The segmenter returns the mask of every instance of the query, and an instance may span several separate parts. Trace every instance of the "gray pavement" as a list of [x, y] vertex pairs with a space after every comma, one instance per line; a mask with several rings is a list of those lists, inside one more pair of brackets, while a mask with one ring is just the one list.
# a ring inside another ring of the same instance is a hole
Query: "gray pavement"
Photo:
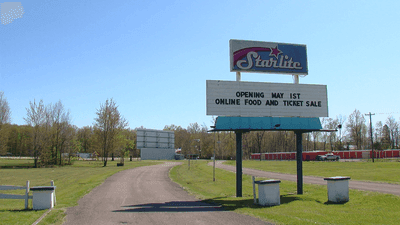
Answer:
[[[400, 185], [384, 183], [368, 182], [349, 180], [349, 188], [354, 189], [366, 191], [370, 191], [383, 193], [396, 195], [400, 196]], [[259, 177], [265, 177], [273, 179], [285, 180], [297, 182], [297, 175], [285, 174], [281, 173], [269, 172], [253, 169], [246, 168], [242, 167], [243, 174]], [[321, 177], [307, 176], [303, 176], [303, 183], [323, 185], [327, 185], [327, 181], [326, 181]], [[216, 161], [216, 167], [219, 168], [234, 172], [236, 172], [236, 168], [237, 167], [223, 164], [223, 161]], [[212, 162], [207, 165], [212, 166]], [[342, 174], [337, 174], [338, 177]]]
[[238, 214], [225, 210], [219, 206], [203, 202], [190, 195], [181, 187], [177, 184], [171, 181], [168, 175], [170, 169], [180, 163], [169, 162], [160, 165], [141, 167], [133, 169], [122, 171], [110, 177], [101, 185], [95, 188], [88, 194], [78, 201], [78, 206], [67, 209], [65, 225], [92, 224], [186, 224], [228, 224], [233, 225], [238, 224], [269, 224], [253, 217]]

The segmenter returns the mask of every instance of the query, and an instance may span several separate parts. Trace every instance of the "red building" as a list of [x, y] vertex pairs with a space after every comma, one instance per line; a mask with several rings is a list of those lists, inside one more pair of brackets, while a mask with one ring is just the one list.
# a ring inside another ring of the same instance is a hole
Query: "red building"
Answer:
[[[278, 153], [255, 153], [251, 155], [251, 159], [256, 160], [263, 160], [296, 160], [296, 152], [280, 152]], [[332, 152], [334, 155], [338, 155], [342, 159], [365, 159], [372, 158], [372, 150], [352, 150], [350, 151], [336, 151]], [[374, 150], [375, 158], [389, 158], [400, 157], [400, 150], [396, 149], [397, 150]], [[303, 152], [302, 155], [303, 161], [314, 161], [318, 155], [324, 155], [331, 152], [324, 151], [314, 151], [312, 152]]]

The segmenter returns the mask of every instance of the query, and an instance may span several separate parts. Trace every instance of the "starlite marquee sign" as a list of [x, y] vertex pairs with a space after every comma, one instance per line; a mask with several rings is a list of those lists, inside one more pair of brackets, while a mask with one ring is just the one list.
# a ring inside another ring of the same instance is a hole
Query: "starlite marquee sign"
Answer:
[[280, 73], [298, 75], [307, 75], [308, 73], [307, 58], [306, 45], [265, 42], [256, 41], [234, 40], [230, 40], [230, 64], [231, 72], [246, 72], [269, 73]]
[[327, 85], [294, 84], [276, 83], [250, 82], [222, 81], [212, 80], [206, 80], [207, 115], [230, 116], [268, 117], [328, 117], [327, 94]]

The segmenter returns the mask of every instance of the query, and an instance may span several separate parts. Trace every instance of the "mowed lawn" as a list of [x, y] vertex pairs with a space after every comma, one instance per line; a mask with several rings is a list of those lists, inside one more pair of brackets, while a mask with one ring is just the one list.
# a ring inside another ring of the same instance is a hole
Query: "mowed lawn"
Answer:
[[[303, 161], [303, 176], [309, 176], [327, 177], [338, 176], [349, 176], [353, 180], [381, 182], [400, 184], [400, 162], [394, 161], [380, 161], [378, 160], [373, 163], [371, 161], [367, 162], [356, 161], [354, 162], [318, 161]], [[292, 174], [297, 174], [296, 161], [269, 161], [247, 160], [243, 160], [243, 167], [265, 171]], [[236, 161], [226, 161], [225, 164], [234, 166], [236, 165]]]
[[[61, 224], [63, 220], [65, 211], [67, 207], [71, 207], [77, 205], [78, 200], [91, 191], [95, 187], [101, 184], [108, 177], [118, 172], [123, 170], [142, 166], [153, 165], [160, 162], [138, 161], [133, 161], [125, 160], [125, 166], [121, 167], [117, 167], [117, 161], [109, 161], [107, 167], [102, 167], [102, 162], [90, 161], [75, 161], [73, 165], [69, 166], [49, 168], [25, 168], [33, 165], [33, 160], [18, 160], [0, 159], [0, 185], [6, 185], [25, 186], [28, 179], [30, 182], [30, 187], [37, 186], [49, 186], [51, 180], [55, 180], [57, 204], [48, 216], [47, 215], [41, 224]], [[32, 210], [32, 200], [29, 200], [29, 210], [24, 210], [24, 200], [16, 200], [0, 199], [0, 224], [33, 224], [46, 210], [36, 211]], [[1, 193], [24, 194], [25, 190], [18, 190], [16, 191], [1, 191]]]
[[[327, 201], [327, 185], [318, 185], [304, 184], [304, 195], [296, 195], [296, 182], [284, 181], [280, 182], [280, 187], [281, 205], [270, 207], [261, 207], [253, 203], [253, 193], [251, 177], [243, 174], [243, 197], [236, 198], [236, 178], [235, 173], [230, 172], [220, 169], [216, 169], [216, 181], [212, 182], [212, 166], [207, 166], [207, 162], [203, 161], [191, 161], [190, 171], [187, 164], [175, 167], [171, 170], [170, 175], [173, 180], [178, 183], [191, 193], [201, 199], [208, 202], [212, 202], [220, 204], [227, 210], [254, 216], [266, 221], [278, 224], [398, 224], [400, 216], [400, 196], [363, 191], [349, 190], [350, 201], [342, 204], [334, 204]], [[274, 165], [284, 165], [295, 164], [295, 162], [278, 162]], [[315, 163], [315, 167], [323, 168], [326, 164]], [[286, 167], [281, 170], [273, 170], [277, 172], [286, 171]], [[343, 175], [355, 175], [358, 173], [354, 172], [350, 174]], [[257, 178], [257, 180], [264, 179], [269, 178]], [[295, 171], [295, 166], [290, 165]], [[338, 165], [347, 165], [345, 164], [335, 164]], [[323, 173], [318, 175], [325, 176]]]

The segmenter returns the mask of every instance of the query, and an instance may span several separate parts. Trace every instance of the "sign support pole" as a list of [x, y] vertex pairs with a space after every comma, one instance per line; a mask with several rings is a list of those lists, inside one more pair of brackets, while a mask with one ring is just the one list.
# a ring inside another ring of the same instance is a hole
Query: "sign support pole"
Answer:
[[235, 130], [236, 136], [236, 197], [242, 197], [242, 131], [237, 130], [236, 132]]
[[[236, 197], [242, 197], [242, 132], [240, 131], [235, 131], [236, 137]], [[239, 82], [241, 81], [241, 74], [240, 72], [236, 72], [236, 81]]]
[[303, 177], [302, 158], [302, 136], [303, 132], [301, 131], [295, 131], [296, 137], [296, 148], [297, 152], [296, 156], [297, 162], [297, 194], [303, 194]]
[[236, 72], [236, 81], [241, 81], [241, 73], [240, 72]]
[[[215, 132], [214, 133], [214, 147], [213, 162], [213, 182], [215, 182], [215, 153], [216, 149], [215, 151], [216, 147]], [[215, 129], [215, 126], [214, 127]]]
[[294, 80], [294, 84], [299, 84], [299, 75], [292, 75]]

